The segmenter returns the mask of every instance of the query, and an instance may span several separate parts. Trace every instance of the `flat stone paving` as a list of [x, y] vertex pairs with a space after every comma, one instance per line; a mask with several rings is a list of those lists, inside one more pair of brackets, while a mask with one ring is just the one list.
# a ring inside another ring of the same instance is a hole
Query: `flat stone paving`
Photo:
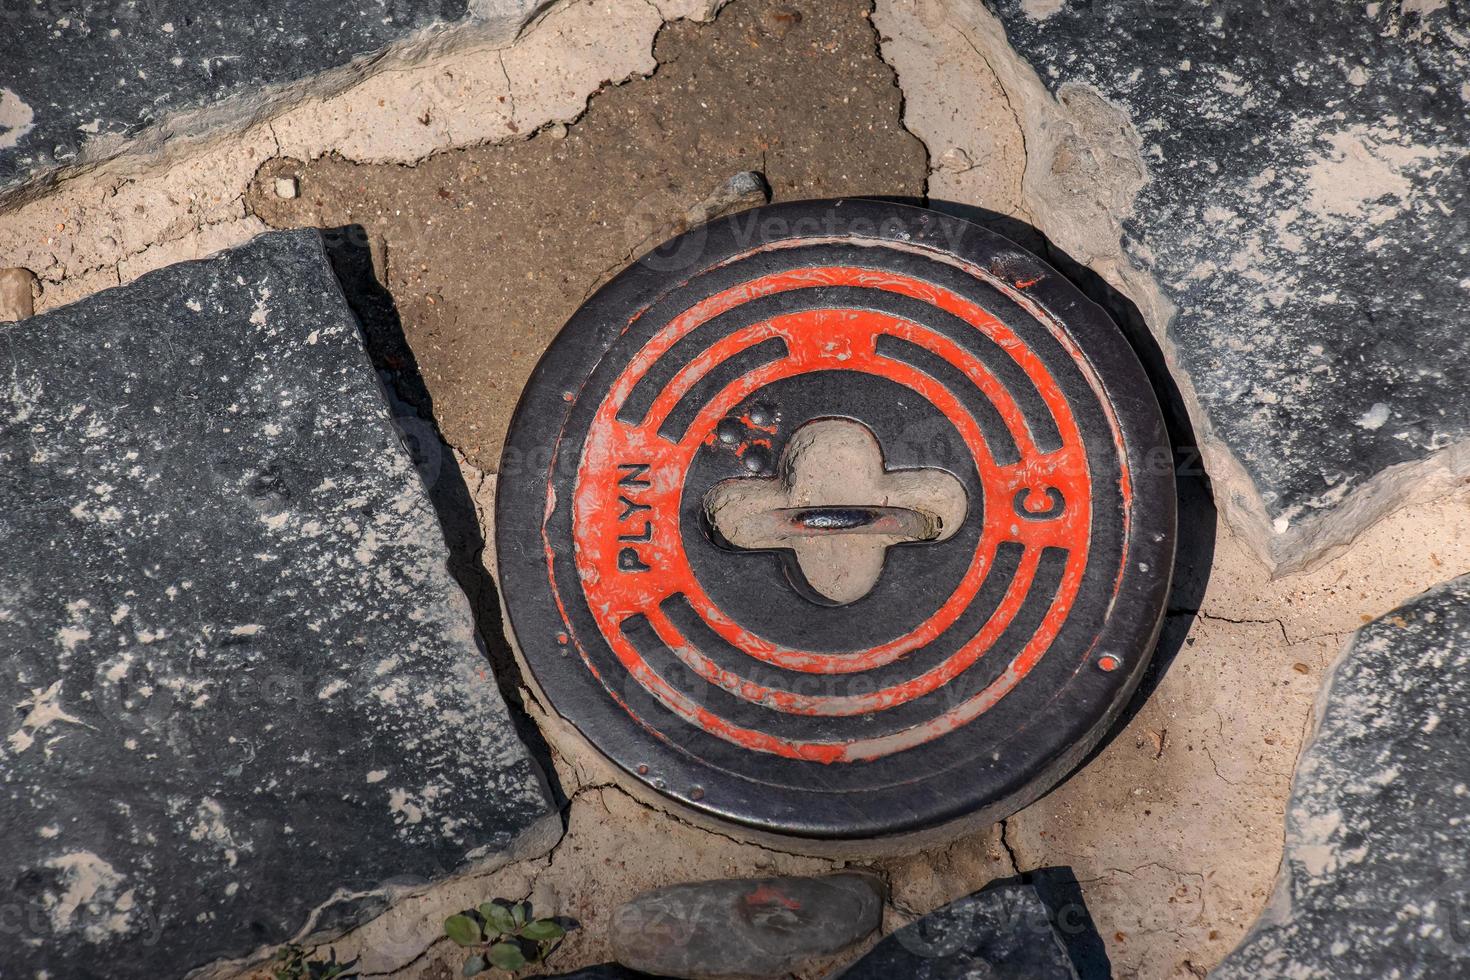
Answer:
[[1031, 885], [1005, 883], [955, 901], [890, 934], [861, 959], [832, 980], [951, 980], [957, 978], [1001, 978], [1013, 980], [1077, 980], [1078, 973], [1050, 919], [1048, 909]]
[[1321, 720], [1314, 738], [1302, 754], [1287, 812], [1286, 851], [1273, 900], [1242, 943], [1211, 976], [1217, 980], [1249, 980], [1265, 976], [1423, 980], [1470, 975], [1470, 853], [1464, 843], [1470, 811], [1470, 575], [1431, 590], [1360, 630], [1339, 659], [1323, 695]]
[[745, 878], [683, 883], [645, 892], [619, 907], [612, 920], [611, 944], [619, 963], [650, 974], [683, 977], [771, 977], [787, 975], [853, 946], [880, 926], [885, 896], [883, 880], [868, 874], [845, 873], [820, 877]]
[[0, 651], [0, 700], [11, 712], [0, 726], [0, 907], [17, 912], [0, 932], [0, 971], [6, 976], [161, 978], [291, 938], [340, 891], [311, 929], [322, 934], [377, 911], [392, 885], [419, 885], [520, 840], [550, 809], [541, 777], [515, 733], [478, 641], [467, 600], [447, 572], [443, 532], [401, 440], [316, 231], [271, 233], [210, 260], [173, 266], [79, 303], [0, 329]]
[[[181, 0], [145, 0], [104, 4], [74, 4], [9, 0], [0, 6], [0, 196], [31, 179], [77, 161], [88, 141], [133, 135], [173, 113], [213, 106], [238, 96], [258, 104], [268, 87], [306, 79], [434, 29], [472, 20], [468, 0], [396, 0], [347, 5], [316, 0], [278, 4], [186, 3]], [[509, 23], [536, 6], [526, 0], [490, 0], [477, 8]]]
[[1387, 467], [1419, 460], [1470, 438], [1467, 382], [1470, 378], [1470, 152], [1470, 56], [1465, 47], [1470, 15], [1463, 3], [1437, 0], [1350, 4], [1341, 0], [1173, 0], [1107, 3], [993, 0], [1013, 47], [1064, 102], [1085, 86], [1131, 115], [1147, 177], [1123, 226], [1123, 247], [1133, 263], [1151, 273], [1178, 310], [1168, 329], [1178, 357], [1213, 429], [1253, 480], [1278, 536], [1328, 512]]

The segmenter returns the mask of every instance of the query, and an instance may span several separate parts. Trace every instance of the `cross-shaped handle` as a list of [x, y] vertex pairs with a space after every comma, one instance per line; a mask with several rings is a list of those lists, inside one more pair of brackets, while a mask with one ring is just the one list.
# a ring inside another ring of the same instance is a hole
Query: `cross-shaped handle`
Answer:
[[791, 549], [808, 586], [826, 600], [840, 605], [862, 598], [877, 584], [889, 546], [912, 542], [945, 540], [957, 531], [969, 509], [965, 489], [956, 476], [939, 469], [886, 470], [879, 441], [864, 425], [847, 419], [823, 419], [808, 423], [794, 434], [783, 453], [776, 479], [737, 478], [723, 482], [711, 490], [704, 503], [712, 528], [732, 547], [753, 550]]

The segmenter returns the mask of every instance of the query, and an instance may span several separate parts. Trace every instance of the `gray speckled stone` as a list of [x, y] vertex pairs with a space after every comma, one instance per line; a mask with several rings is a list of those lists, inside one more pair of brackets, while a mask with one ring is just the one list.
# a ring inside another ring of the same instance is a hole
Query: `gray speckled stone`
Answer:
[[1317, 732], [1300, 759], [1287, 814], [1285, 855], [1273, 900], [1241, 944], [1213, 974], [1214, 980], [1251, 980], [1266, 976], [1310, 980], [1338, 980], [1342, 978], [1422, 980], [1470, 976], [1470, 850], [1465, 841], [1470, 822], [1470, 575], [1433, 589], [1359, 631], [1338, 660], [1323, 695]]
[[1046, 907], [1030, 885], [1012, 884], [990, 888], [952, 903], [893, 933], [839, 977], [843, 980], [1029, 980], [1077, 980], [1077, 974], [1061, 940], [1053, 927]]
[[0, 976], [162, 978], [294, 936], [322, 906], [309, 932], [326, 933], [381, 909], [397, 884], [423, 883], [542, 829], [549, 806], [540, 776], [516, 734], [479, 646], [468, 602], [448, 573], [442, 531], [392, 420], [316, 231], [267, 234], [213, 259], [174, 266], [0, 331], [0, 705], [0, 906]]
[[1393, 465], [1419, 461], [1470, 436], [1470, 143], [1470, 0], [1295, 0], [986, 0], [1003, 21], [1009, 40], [1054, 94], [1089, 88], [1131, 116], [1148, 176], [1123, 227], [1123, 247], [1133, 263], [1151, 274], [1178, 310], [1167, 331], [1211, 427], [1245, 469], [1275, 536], [1284, 535], [1345, 504], [1353, 492]]
[[306, 0], [271, 4], [148, 0], [66, 3], [55, 0], [0, 0], [0, 196], [29, 180], [80, 160], [89, 141], [132, 134], [180, 112], [215, 106], [239, 97], [257, 107], [271, 90], [350, 64], [402, 43], [424, 40], [448, 27], [471, 23], [492, 37], [519, 28], [544, 0], [371, 0], [351, 4]]
[[880, 925], [884, 894], [881, 880], [867, 874], [843, 873], [814, 878], [790, 877], [754, 879], [725, 879], [667, 886], [642, 893], [615, 911], [609, 938], [618, 963], [650, 973], [692, 978], [759, 977], [784, 975], [815, 959], [834, 955], [863, 939]]

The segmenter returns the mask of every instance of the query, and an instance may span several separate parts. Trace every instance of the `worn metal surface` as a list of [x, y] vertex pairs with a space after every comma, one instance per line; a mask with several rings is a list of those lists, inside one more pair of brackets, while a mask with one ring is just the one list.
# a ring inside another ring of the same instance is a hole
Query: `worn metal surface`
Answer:
[[[1092, 746], [1135, 686], [1151, 652], [1169, 583], [1174, 533], [1173, 472], [1158, 408], [1136, 357], [1111, 322], [1056, 272], [1010, 242], [960, 220], [901, 205], [850, 200], [763, 207], [701, 227], [646, 256], [593, 297], [563, 329], [528, 386], [511, 427], [499, 485], [496, 527], [508, 619], [536, 682], [556, 710], [628, 776], [672, 802], [755, 831], [820, 841], [887, 837], [1003, 815], [1046, 789]], [[757, 534], [734, 546], [710, 510], [743, 481], [766, 488], [760, 510], [809, 524], [793, 539], [803, 547], [836, 542], [829, 564], [878, 542], [876, 580], [851, 594], [819, 588], [821, 555]], [[803, 477], [790, 445], [822, 420], [843, 420], [878, 444], [842, 500], [841, 470]], [[963, 487], [964, 509], [910, 492], [926, 476]], [[947, 508], [952, 525], [939, 533], [914, 533]], [[906, 489], [873, 500], [889, 480]], [[784, 509], [766, 492], [785, 487]]]

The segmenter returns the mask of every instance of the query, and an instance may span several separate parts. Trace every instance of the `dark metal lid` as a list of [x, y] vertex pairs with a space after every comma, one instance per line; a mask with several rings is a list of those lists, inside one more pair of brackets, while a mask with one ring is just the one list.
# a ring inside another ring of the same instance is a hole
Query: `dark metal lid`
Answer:
[[674, 239], [624, 271], [575, 314], [545, 354], [516, 410], [499, 478], [496, 527], [500, 579], [512, 629], [535, 681], [554, 709], [624, 773], [672, 802], [755, 831], [828, 842], [905, 835], [968, 819], [998, 819], [1046, 790], [1094, 745], [1137, 684], [1157, 638], [1172, 568], [1175, 511], [1171, 458], [1159, 409], [1135, 353], [1103, 312], [1036, 256], [977, 226], [933, 211], [873, 201], [842, 200], [771, 206], [719, 220]]

